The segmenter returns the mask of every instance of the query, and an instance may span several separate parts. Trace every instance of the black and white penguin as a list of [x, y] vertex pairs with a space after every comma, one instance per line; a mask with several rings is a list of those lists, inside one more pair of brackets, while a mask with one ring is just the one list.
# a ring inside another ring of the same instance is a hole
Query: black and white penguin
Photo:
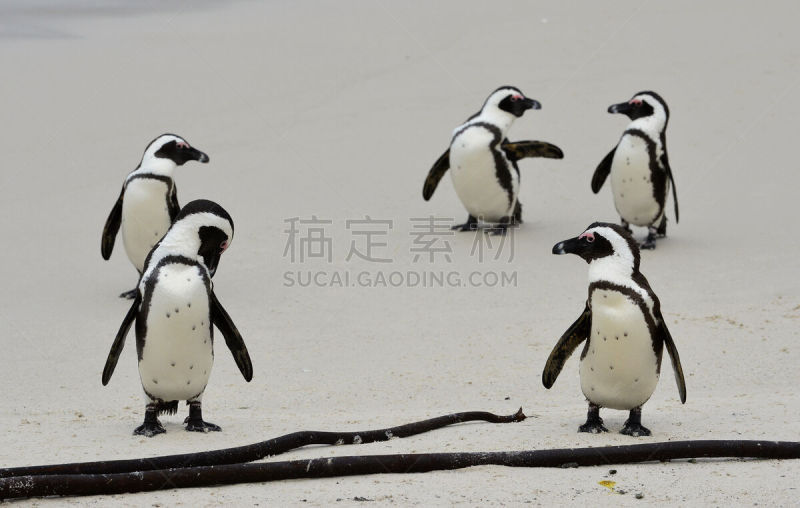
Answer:
[[651, 91], [645, 91], [636, 94], [627, 102], [610, 106], [607, 112], [624, 114], [631, 119], [618, 143], [598, 165], [591, 181], [591, 189], [597, 194], [610, 173], [615, 207], [620, 216], [623, 227], [630, 230], [629, 224], [648, 227], [648, 236], [641, 249], [655, 249], [656, 238], [666, 236], [666, 225], [665, 206], [670, 186], [672, 186], [676, 223], [679, 219], [677, 193], [667, 154], [665, 133], [669, 117], [669, 107], [659, 95]]
[[215, 295], [211, 279], [215, 273], [221, 256], [233, 239], [233, 222], [229, 214], [218, 204], [205, 200], [196, 200], [189, 203], [180, 211], [166, 234], [148, 255], [132, 306], [125, 317], [111, 347], [102, 376], [103, 386], [109, 382], [123, 348], [126, 335], [135, 319], [136, 340], [140, 378], [147, 400], [144, 423], [135, 429], [134, 434], [150, 436], [165, 432], [157, 417], [161, 413], [176, 413], [179, 400], [185, 400], [190, 407], [186, 431], [220, 431], [220, 427], [202, 420], [201, 399], [210, 376], [213, 360], [213, 325], [222, 333], [238, 367], [247, 382], [252, 379], [253, 371], [248, 351], [238, 330]]
[[476, 229], [479, 221], [498, 224], [494, 232], [503, 233], [509, 225], [521, 222], [521, 205], [518, 199], [520, 176], [517, 161], [527, 157], [563, 158], [563, 153], [557, 146], [541, 141], [522, 141], [511, 143], [506, 136], [511, 125], [529, 109], [541, 109], [540, 102], [526, 97], [517, 87], [503, 86], [494, 91], [486, 100], [481, 110], [454, 130], [449, 148], [434, 164], [426, 178], [422, 194], [426, 201], [430, 199], [443, 175], [449, 169], [457, 195], [469, 213], [468, 222], [452, 227], [461, 231]]
[[641, 425], [641, 408], [654, 392], [659, 376], [664, 346], [671, 357], [681, 402], [685, 404], [686, 392], [684, 376], [677, 349], [662, 315], [659, 300], [639, 270], [640, 258], [639, 249], [632, 237], [622, 226], [605, 223], [592, 223], [580, 236], [560, 242], [553, 247], [553, 254], [575, 253], [589, 263], [589, 278], [588, 297], [584, 311], [558, 341], [546, 362], [542, 376], [543, 385], [549, 389], [554, 383], [566, 361], [577, 347], [585, 341], [579, 368], [581, 388], [589, 404], [587, 421], [578, 431], [597, 433], [607, 431], [599, 414], [600, 407], [631, 411], [620, 433], [635, 436], [650, 435], [650, 431]]
[[[117, 233], [121, 226], [124, 245], [129, 259], [140, 274], [142, 273], [146, 256], [167, 231], [180, 209], [177, 198], [177, 191], [173, 176], [174, 169], [192, 159], [206, 164], [210, 160], [206, 154], [192, 147], [184, 138], [171, 134], [164, 134], [151, 141], [146, 147], [139, 166], [126, 177], [120, 194], [108, 217], [103, 230], [101, 245], [101, 254], [106, 261], [110, 258]], [[135, 289], [119, 295], [125, 298], [134, 298]]]

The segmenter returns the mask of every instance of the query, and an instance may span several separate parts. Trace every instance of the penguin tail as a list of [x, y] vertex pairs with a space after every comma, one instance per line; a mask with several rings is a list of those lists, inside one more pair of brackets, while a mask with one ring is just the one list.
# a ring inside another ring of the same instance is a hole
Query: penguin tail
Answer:
[[160, 401], [157, 402], [157, 414], [160, 415], [164, 414], [173, 415], [177, 413], [178, 407], [178, 400], [168, 402]]

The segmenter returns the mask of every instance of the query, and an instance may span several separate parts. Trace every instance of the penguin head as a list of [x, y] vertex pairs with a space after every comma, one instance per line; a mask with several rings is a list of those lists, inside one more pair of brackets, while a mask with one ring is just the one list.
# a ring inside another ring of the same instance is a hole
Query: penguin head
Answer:
[[482, 109], [482, 113], [493, 112], [500, 112], [518, 118], [522, 116], [527, 109], [541, 109], [541, 104], [537, 101], [526, 97], [518, 88], [511, 86], [502, 86], [496, 90], [487, 98]]
[[633, 121], [641, 119], [648, 119], [661, 129], [665, 128], [669, 117], [669, 110], [667, 104], [657, 93], [650, 91], [643, 91], [634, 95], [629, 101], [612, 105], [608, 109], [608, 113], [618, 113], [626, 115]]
[[181, 209], [172, 225], [157, 249], [163, 249], [163, 255], [181, 255], [196, 259], [204, 264], [209, 271], [209, 275], [213, 277], [218, 266], [221, 256], [230, 245], [233, 238], [234, 227], [232, 218], [224, 208], [212, 201], [202, 199], [189, 202]]
[[192, 147], [186, 140], [179, 136], [172, 134], [163, 134], [150, 142], [146, 148], [142, 158], [141, 166], [156, 164], [167, 162], [180, 166], [191, 160], [207, 163], [209, 159], [208, 155]]
[[553, 254], [575, 254], [579, 256], [592, 266], [610, 269], [617, 273], [622, 272], [628, 275], [638, 272], [639, 268], [640, 255], [638, 246], [629, 232], [619, 225], [608, 223], [594, 222], [579, 236], [559, 242], [552, 249]]

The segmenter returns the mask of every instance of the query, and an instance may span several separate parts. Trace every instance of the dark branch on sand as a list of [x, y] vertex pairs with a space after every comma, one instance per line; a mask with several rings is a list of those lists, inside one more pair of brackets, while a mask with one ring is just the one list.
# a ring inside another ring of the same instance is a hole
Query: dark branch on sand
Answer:
[[357, 432], [340, 432], [300, 431], [250, 445], [204, 452], [135, 459], [47, 465], [0, 469], [0, 478], [28, 476], [86, 474], [108, 474], [203, 466], [213, 466], [251, 462], [280, 454], [309, 445], [327, 445], [362, 444], [412, 436], [455, 424], [474, 421], [483, 421], [491, 423], [502, 423], [519, 422], [526, 418], [521, 407], [515, 414], [503, 416], [477, 411], [456, 413], [390, 428]]
[[[708, 440], [704, 441], [683, 441], [607, 447], [501, 452], [443, 453], [351, 456], [262, 463], [242, 463], [211, 466], [186, 467], [111, 474], [58, 474], [38, 476], [16, 476], [0, 479], [0, 499], [54, 496], [75, 496], [109, 494], [275, 481], [291, 479], [336, 477], [357, 475], [401, 473], [419, 473], [440, 470], [450, 470], [482, 465], [500, 465], [510, 467], [576, 467], [635, 463], [697, 458], [733, 458], [800, 459], [800, 442], [751, 441], [739, 440]], [[510, 417], [505, 417], [504, 421], [518, 421]]]

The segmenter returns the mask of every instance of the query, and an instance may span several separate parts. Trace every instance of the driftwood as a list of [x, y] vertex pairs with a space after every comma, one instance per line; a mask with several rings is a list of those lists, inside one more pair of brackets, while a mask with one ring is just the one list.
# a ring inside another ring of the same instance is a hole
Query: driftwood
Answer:
[[204, 452], [125, 460], [103, 461], [10, 468], [0, 468], [0, 499], [6, 499], [9, 484], [16, 483], [14, 479], [59, 475], [95, 475], [128, 473], [203, 466], [215, 466], [246, 463], [281, 454], [304, 446], [323, 445], [363, 444], [407, 437], [431, 431], [450, 425], [474, 421], [483, 421], [491, 423], [507, 423], [523, 421], [526, 417], [521, 408], [514, 414], [505, 416], [479, 411], [455, 413], [391, 428], [353, 432], [300, 431], [250, 445]]
[[[482, 465], [499, 465], [511, 467], [571, 467], [609, 465], [698, 458], [800, 459], [800, 442], [729, 440], [698, 440], [603, 447], [502, 452], [439, 453], [351, 456], [262, 463], [233, 463], [117, 473], [26, 475], [9, 476], [0, 480], [0, 499], [33, 497], [95, 495], [274, 481], [292, 479], [395, 473], [418, 473], [439, 470], [450, 470]], [[519, 414], [487, 421], [517, 421], [524, 415]], [[384, 432], [384, 436], [372, 435], [380, 440], [388, 438]], [[57, 466], [39, 466], [36, 470], [41, 470]], [[175, 460], [174, 456], [157, 458]], [[325, 433], [339, 436], [352, 434]], [[118, 464], [136, 461], [114, 461]], [[368, 441], [354, 439], [355, 443]], [[370, 435], [366, 432], [357, 435]]]

